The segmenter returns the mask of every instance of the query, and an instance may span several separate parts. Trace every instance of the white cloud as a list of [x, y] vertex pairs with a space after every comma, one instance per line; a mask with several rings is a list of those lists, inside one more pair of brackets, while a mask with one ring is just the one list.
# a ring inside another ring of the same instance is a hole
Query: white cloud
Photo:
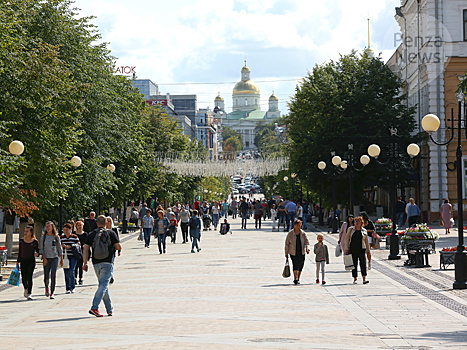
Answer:
[[[367, 18], [369, 13], [371, 20], [372, 35], [375, 39], [371, 47], [377, 52], [384, 50], [386, 57], [392, 49], [388, 43], [392, 31], [396, 30], [393, 7], [400, 3], [396, 0], [261, 0], [178, 0], [167, 2], [144, 0], [77, 0], [75, 4], [83, 9], [83, 15], [94, 15], [104, 40], [109, 43], [113, 54], [118, 57], [118, 65], [135, 65], [139, 78], [149, 78], [157, 83], [198, 82], [221, 82], [238, 81], [243, 59], [246, 54], [254, 80], [276, 80], [304, 76], [313, 66], [339, 57], [339, 53], [346, 54], [353, 49], [363, 49], [367, 44]], [[231, 106], [231, 92], [234, 84], [218, 85], [161, 86], [162, 92], [189, 92], [199, 94], [200, 106], [213, 105], [213, 100], [219, 90], [225, 99], [227, 107]], [[274, 88], [281, 101], [280, 107], [284, 112], [286, 99], [294, 93], [294, 82], [261, 83], [263, 109], [267, 108], [267, 99]], [[388, 23], [394, 25], [389, 30]]]

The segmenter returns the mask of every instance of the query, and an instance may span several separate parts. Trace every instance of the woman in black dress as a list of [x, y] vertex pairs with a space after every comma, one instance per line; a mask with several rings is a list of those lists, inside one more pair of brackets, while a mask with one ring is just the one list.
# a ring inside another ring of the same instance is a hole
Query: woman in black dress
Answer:
[[309, 241], [305, 232], [301, 228], [302, 222], [297, 219], [294, 222], [294, 227], [287, 235], [285, 242], [285, 256], [287, 259], [290, 254], [293, 266], [294, 280], [294, 284], [299, 284], [301, 273], [304, 265], [305, 259], [305, 252], [309, 255]]

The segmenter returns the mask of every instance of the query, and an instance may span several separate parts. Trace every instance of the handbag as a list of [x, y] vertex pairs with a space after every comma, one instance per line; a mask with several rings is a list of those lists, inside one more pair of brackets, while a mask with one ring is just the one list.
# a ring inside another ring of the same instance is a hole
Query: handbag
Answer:
[[345, 255], [344, 256], [344, 260], [345, 270], [350, 271], [354, 269], [353, 258], [352, 259], [352, 254], [347, 254]]
[[11, 271], [7, 284], [15, 286], [19, 286], [20, 282], [20, 276], [19, 265], [15, 265], [17, 266]]
[[340, 244], [336, 244], [335, 252], [335, 256], [338, 257], [342, 255], [342, 250]]
[[66, 253], [66, 248], [65, 251], [63, 261], [63, 266], [61, 266], [65, 269], [69, 269], [70, 267], [70, 262]]
[[450, 221], [451, 227], [453, 227], [455, 223], [453, 218], [451, 218]]
[[289, 263], [289, 261], [287, 257], [285, 265], [283, 270], [282, 277], [287, 278], [291, 276], [290, 268]]

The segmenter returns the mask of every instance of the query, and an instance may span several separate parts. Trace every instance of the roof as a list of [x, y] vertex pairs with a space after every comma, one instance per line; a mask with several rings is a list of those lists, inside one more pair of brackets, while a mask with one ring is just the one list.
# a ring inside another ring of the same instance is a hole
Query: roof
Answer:
[[246, 120], [250, 120], [252, 121], [264, 119], [266, 118], [266, 112], [259, 109], [254, 109], [256, 110], [244, 111], [234, 111], [230, 113], [227, 114], [226, 119], [233, 120], [239, 120], [241, 119]]

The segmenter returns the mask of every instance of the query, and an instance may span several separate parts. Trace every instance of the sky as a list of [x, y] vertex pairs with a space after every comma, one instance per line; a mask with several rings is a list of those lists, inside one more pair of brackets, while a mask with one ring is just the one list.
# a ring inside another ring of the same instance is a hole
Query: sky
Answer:
[[79, 16], [95, 16], [91, 23], [97, 25], [103, 41], [108, 43], [113, 56], [117, 58], [117, 66], [134, 66], [138, 79], [150, 79], [158, 85], [162, 94], [193, 93], [198, 95], [198, 108], [214, 107], [214, 99], [219, 92], [225, 101], [226, 112], [230, 112], [232, 107], [232, 88], [240, 79], [240, 71], [246, 59], [251, 72], [251, 79], [259, 86], [261, 94], [261, 109], [267, 110], [269, 96], [274, 92], [279, 99], [279, 107], [284, 115], [288, 112], [287, 104], [294, 94], [297, 84], [316, 65], [339, 59], [339, 54], [349, 54], [353, 49], [361, 51], [368, 46], [368, 18], [370, 18], [371, 49], [386, 62], [399, 45], [394, 39], [401, 30], [395, 19], [395, 6], [400, 6], [400, 0], [184, 0], [75, 0], [74, 6], [80, 9]]

